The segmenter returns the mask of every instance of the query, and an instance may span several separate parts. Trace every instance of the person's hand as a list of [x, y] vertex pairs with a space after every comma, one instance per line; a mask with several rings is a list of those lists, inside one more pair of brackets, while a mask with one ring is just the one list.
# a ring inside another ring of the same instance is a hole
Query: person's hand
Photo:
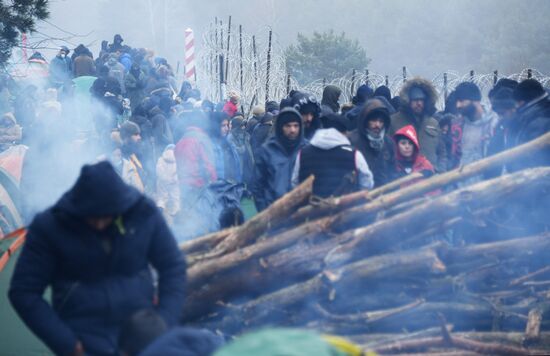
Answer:
[[85, 354], [83, 346], [81, 342], [79, 341], [78, 340], [73, 351], [72, 356], [85, 356]]
[[420, 171], [420, 172], [423, 176], [425, 178], [429, 178], [433, 176], [435, 174], [430, 170], [426, 170], [428, 169], [424, 170]]

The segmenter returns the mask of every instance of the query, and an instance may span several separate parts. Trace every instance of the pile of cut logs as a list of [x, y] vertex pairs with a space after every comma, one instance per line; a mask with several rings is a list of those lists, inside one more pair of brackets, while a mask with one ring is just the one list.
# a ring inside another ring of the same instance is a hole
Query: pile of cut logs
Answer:
[[482, 179], [486, 173], [514, 162], [526, 161], [534, 154], [550, 150], [550, 133], [533, 141], [496, 155], [410, 185], [415, 176], [409, 176], [374, 190], [321, 200], [311, 196], [313, 176], [242, 226], [220, 231], [182, 244], [188, 263], [188, 289], [183, 322], [235, 335], [264, 326], [302, 327], [346, 337], [370, 350], [383, 354], [517, 354], [548, 353], [550, 346], [550, 320], [544, 316], [550, 306], [550, 167], [533, 167], [487, 180]]

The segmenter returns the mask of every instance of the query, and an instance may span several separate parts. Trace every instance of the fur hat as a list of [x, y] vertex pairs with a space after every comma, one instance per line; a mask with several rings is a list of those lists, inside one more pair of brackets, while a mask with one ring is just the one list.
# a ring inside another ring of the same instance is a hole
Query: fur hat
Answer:
[[258, 105], [254, 107], [252, 111], [252, 115], [258, 117], [263, 116], [265, 113], [265, 108], [263, 106], [259, 105]]
[[235, 90], [230, 90], [229, 92], [228, 90], [227, 96], [229, 99], [233, 99], [240, 100], [240, 94]]

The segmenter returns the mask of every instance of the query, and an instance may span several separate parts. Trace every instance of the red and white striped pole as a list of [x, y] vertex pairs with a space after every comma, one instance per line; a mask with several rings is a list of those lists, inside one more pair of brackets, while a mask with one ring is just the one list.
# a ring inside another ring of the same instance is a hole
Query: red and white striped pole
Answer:
[[21, 37], [22, 47], [22, 58], [24, 62], [26, 62], [28, 61], [27, 48], [27, 37], [26, 33], [22, 33]]
[[194, 34], [192, 29], [189, 28], [185, 30], [185, 76], [186, 80], [192, 81], [196, 81], [195, 58]]

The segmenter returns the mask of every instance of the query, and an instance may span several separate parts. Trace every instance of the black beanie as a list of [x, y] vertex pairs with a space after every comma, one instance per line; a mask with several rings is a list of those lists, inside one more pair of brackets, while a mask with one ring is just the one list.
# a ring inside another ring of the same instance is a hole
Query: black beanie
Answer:
[[287, 107], [280, 111], [280, 112], [277, 117], [277, 125], [281, 127], [288, 123], [292, 122], [296, 122], [301, 123], [302, 119], [301, 115], [296, 109], [288, 107]]
[[537, 80], [533, 79], [528, 79], [521, 82], [516, 88], [513, 93], [513, 97], [517, 102], [522, 101], [529, 102], [538, 97], [542, 96], [546, 92], [542, 86]]
[[374, 95], [372, 96], [379, 96], [384, 97], [389, 101], [391, 101], [391, 92], [389, 88], [387, 86], [383, 85], [381, 86], [380, 86], [374, 91]]
[[321, 117], [321, 120], [323, 124], [323, 128], [327, 129], [329, 128], [333, 128], [337, 130], [342, 133], [344, 133], [349, 130], [349, 120], [347, 119], [342, 115], [332, 113]]
[[481, 101], [481, 93], [479, 87], [475, 83], [469, 82], [462, 82], [457, 86], [455, 90], [456, 100], [460, 101], [462, 100]]

